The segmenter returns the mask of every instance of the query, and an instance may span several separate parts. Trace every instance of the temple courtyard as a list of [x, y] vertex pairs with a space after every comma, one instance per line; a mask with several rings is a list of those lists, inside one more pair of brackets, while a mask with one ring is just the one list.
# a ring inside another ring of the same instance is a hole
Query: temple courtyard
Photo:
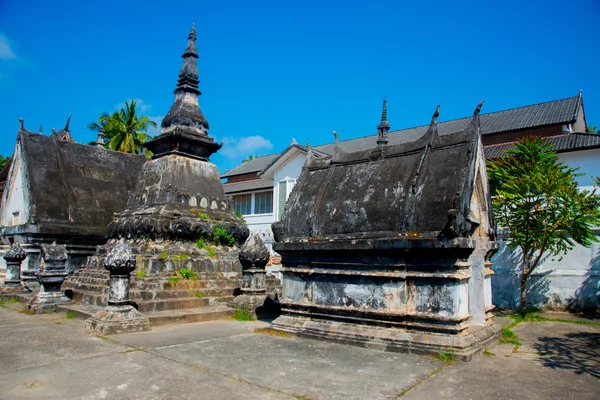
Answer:
[[[22, 303], [4, 301], [0, 310], [0, 399], [365, 399], [600, 399], [600, 324], [598, 320], [577, 319], [567, 314], [554, 314], [549, 317], [561, 319], [570, 318], [578, 322], [524, 322], [513, 328], [522, 345], [517, 348], [512, 344], [496, 344], [470, 362], [451, 362], [446, 352], [437, 357], [395, 353], [289, 336], [269, 330], [269, 323], [264, 321], [245, 322], [230, 320], [159, 326], [148, 332], [121, 334], [108, 337], [97, 336], [85, 331], [83, 321], [60, 313], [30, 315]], [[508, 324], [510, 319], [497, 317], [497, 322]]]

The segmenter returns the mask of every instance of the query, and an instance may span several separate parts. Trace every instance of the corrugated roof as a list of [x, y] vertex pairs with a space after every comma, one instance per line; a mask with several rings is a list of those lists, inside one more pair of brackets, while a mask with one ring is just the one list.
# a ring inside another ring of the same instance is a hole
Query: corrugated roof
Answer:
[[[578, 133], [568, 133], [544, 138], [554, 145], [554, 150], [557, 152], [565, 152], [579, 149], [600, 148], [600, 135], [596, 134]], [[486, 159], [493, 159], [501, 157], [515, 146], [513, 141], [508, 143], [504, 143], [485, 146], [484, 150]]]
[[[580, 97], [578, 95], [573, 97], [531, 105], [495, 112], [480, 115], [481, 131], [482, 135], [486, 135], [549, 125], [572, 123], [576, 120]], [[394, 145], [412, 142], [423, 136], [427, 131], [429, 124], [421, 126], [388, 132], [388, 145]], [[276, 158], [279, 154], [275, 154], [256, 158], [230, 170], [221, 176], [222, 178], [252, 172], [262, 171], [268, 164]], [[369, 149], [375, 147], [377, 134], [369, 136], [341, 141], [339, 145], [343, 151], [350, 153]], [[471, 117], [467, 117], [438, 123], [438, 130], [440, 134], [452, 133], [462, 129]], [[333, 154], [336, 143], [329, 143], [313, 147], [314, 150], [329, 154]]]
[[226, 194], [237, 193], [247, 191], [251, 191], [263, 189], [273, 188], [274, 184], [273, 180], [267, 179], [255, 179], [255, 180], [239, 182], [240, 183], [227, 183], [223, 184], [224, 189]]
[[255, 172], [258, 172], [264, 169], [272, 160], [276, 158], [280, 154], [271, 154], [273, 155], [260, 156], [239, 165], [221, 174], [221, 178], [226, 178], [232, 176]]

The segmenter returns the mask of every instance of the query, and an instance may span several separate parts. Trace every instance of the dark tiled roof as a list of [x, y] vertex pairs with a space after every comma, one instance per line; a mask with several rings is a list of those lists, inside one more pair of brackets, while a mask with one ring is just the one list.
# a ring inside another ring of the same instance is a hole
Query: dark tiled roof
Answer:
[[56, 137], [32, 133], [22, 129], [19, 133], [18, 139], [21, 145], [21, 151], [27, 182], [29, 186], [29, 205], [31, 218], [36, 220], [37, 231], [41, 233], [61, 233], [68, 232], [72, 235], [104, 236], [108, 225], [116, 212], [122, 212], [126, 207], [128, 193], [134, 189], [140, 172], [146, 160], [145, 156], [124, 153], [72, 142], [60, 140]]
[[[537, 104], [495, 112], [480, 115], [481, 131], [482, 135], [489, 135], [498, 133], [557, 124], [564, 124], [573, 123], [576, 119], [580, 99], [579, 95], [573, 97]], [[388, 132], [389, 145], [394, 145], [412, 142], [422, 137], [430, 125], [416, 127]], [[232, 169], [221, 176], [223, 178], [249, 172], [261, 171], [274, 158], [278, 156], [278, 154], [257, 158]], [[341, 150], [348, 153], [365, 150], [375, 147], [377, 134], [338, 142]], [[438, 132], [442, 135], [462, 130], [471, 118], [467, 117], [438, 123]], [[329, 143], [313, 147], [314, 150], [329, 154], [333, 154], [336, 143]], [[267, 163], [261, 159], [272, 157]]]
[[267, 179], [255, 179], [255, 180], [239, 182], [240, 183], [227, 183], [223, 184], [224, 189], [226, 194], [237, 193], [247, 191], [253, 191], [263, 189], [273, 188], [274, 184], [273, 180]]
[[229, 170], [222, 174], [221, 173], [221, 178], [226, 178], [232, 176], [244, 174], [254, 172], [258, 172], [264, 169], [272, 160], [276, 158], [280, 154], [274, 154], [270, 155], [257, 157], [240, 165]]
[[[581, 149], [600, 148], [600, 135], [596, 134], [578, 133], [568, 133], [545, 138], [546, 140], [553, 144], [555, 152], [563, 152]], [[513, 142], [505, 143], [485, 146], [485, 153], [486, 159], [493, 159], [498, 158], [504, 155], [504, 153], [512, 149], [514, 145], [514, 141]]]

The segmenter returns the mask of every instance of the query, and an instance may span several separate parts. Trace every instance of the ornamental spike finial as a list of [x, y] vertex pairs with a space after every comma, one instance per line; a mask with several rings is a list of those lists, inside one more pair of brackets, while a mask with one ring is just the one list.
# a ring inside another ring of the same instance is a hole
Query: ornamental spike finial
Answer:
[[387, 145], [388, 141], [387, 134], [390, 129], [390, 125], [387, 120], [387, 100], [383, 99], [383, 103], [381, 121], [377, 127], [378, 135], [377, 144], [382, 145]]

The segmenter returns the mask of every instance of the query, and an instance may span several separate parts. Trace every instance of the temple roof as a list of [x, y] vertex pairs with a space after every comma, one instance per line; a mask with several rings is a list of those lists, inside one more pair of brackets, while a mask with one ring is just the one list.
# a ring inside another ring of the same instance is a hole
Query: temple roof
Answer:
[[[29, 228], [41, 233], [71, 234], [104, 236], [115, 212], [119, 212], [125, 209], [128, 192], [133, 190], [139, 174], [146, 159], [145, 156], [113, 151], [98, 147], [60, 140], [54, 135], [48, 136], [30, 132], [23, 128], [19, 131], [18, 138], [21, 148], [21, 160], [29, 192], [30, 221]], [[18, 226], [3, 228], [3, 234], [9, 234], [16, 229], [23, 229]]]
[[[580, 108], [581, 94], [572, 97], [490, 113], [480, 115], [481, 135], [491, 135], [505, 132], [558, 124], [565, 124], [574, 123], [577, 119]], [[387, 132], [388, 145], [394, 145], [408, 143], [417, 140], [427, 132], [429, 124], [416, 127]], [[227, 171], [220, 177], [225, 178], [246, 173], [261, 171], [264, 167], [266, 159], [277, 158], [277, 154], [256, 158]], [[353, 139], [339, 141], [339, 149], [349, 153], [376, 147], [377, 134]], [[438, 131], [442, 134], [454, 132], [462, 128], [471, 117], [467, 117], [438, 123]], [[336, 146], [334, 142], [316, 146], [312, 149], [332, 155]]]
[[483, 179], [477, 174], [478, 162], [484, 165], [479, 128], [479, 106], [474, 115], [453, 132], [439, 132], [436, 125], [437, 110], [425, 135], [413, 142], [341, 154], [332, 158], [312, 158], [307, 162], [289, 199], [279, 228], [274, 227], [274, 234], [278, 229], [282, 239], [303, 240], [335, 238], [340, 235], [350, 238], [410, 235], [414, 233], [420, 237], [435, 237], [446, 230], [450, 236], [467, 236], [472, 233], [471, 218], [472, 197], [478, 179]]

